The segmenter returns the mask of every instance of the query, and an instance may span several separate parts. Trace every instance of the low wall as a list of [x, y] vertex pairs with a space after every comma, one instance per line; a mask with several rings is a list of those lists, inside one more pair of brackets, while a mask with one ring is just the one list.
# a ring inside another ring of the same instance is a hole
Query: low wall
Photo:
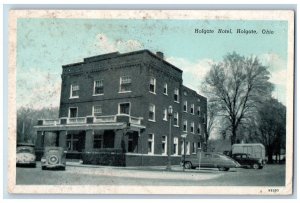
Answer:
[[[125, 156], [126, 166], [163, 166], [167, 165], [168, 159], [168, 157], [166, 156], [145, 155], [137, 154], [139, 155], [128, 155], [128, 154]], [[171, 164], [174, 165], [180, 165], [181, 157], [182, 156], [171, 156]]]

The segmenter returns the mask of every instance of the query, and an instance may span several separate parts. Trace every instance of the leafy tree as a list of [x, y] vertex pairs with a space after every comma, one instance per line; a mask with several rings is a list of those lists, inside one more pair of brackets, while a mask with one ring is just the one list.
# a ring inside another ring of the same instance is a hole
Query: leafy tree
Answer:
[[267, 100], [264, 104], [260, 106], [258, 113], [257, 124], [258, 129], [256, 134], [251, 137], [252, 141], [256, 141], [260, 142], [264, 144], [266, 148], [268, 156], [268, 160], [271, 162], [273, 155], [280, 155], [280, 149], [285, 149], [286, 131], [286, 107], [277, 100], [273, 98]]
[[231, 139], [232, 144], [236, 143], [237, 139], [237, 131], [239, 126], [244, 122], [246, 122], [247, 118], [255, 115], [257, 108], [257, 104], [262, 102], [268, 98], [270, 98], [273, 87], [269, 81], [270, 74], [267, 67], [262, 65], [257, 57], [249, 56], [251, 57], [243, 57], [234, 52], [225, 56], [222, 62], [213, 64], [210, 70], [206, 76], [203, 85], [203, 89], [210, 101], [220, 107], [219, 114], [230, 123]]

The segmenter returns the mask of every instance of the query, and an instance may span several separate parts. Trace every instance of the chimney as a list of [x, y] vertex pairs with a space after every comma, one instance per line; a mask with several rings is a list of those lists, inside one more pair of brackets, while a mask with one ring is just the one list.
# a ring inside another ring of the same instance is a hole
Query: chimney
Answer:
[[164, 59], [164, 53], [162, 52], [158, 52], [160, 51], [156, 52], [156, 54], [159, 58]]

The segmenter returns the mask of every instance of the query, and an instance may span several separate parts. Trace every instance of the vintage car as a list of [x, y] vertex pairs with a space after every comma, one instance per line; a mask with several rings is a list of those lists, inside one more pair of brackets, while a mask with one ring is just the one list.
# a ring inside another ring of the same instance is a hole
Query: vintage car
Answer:
[[220, 153], [206, 152], [198, 152], [198, 153], [185, 158], [185, 160], [181, 162], [181, 166], [182, 164], [185, 169], [193, 169], [198, 167], [203, 168], [217, 168], [221, 171], [227, 171], [231, 168], [236, 168], [240, 167], [240, 164], [236, 161], [229, 157], [225, 155]]
[[22, 145], [18, 145], [17, 147], [16, 162], [17, 167], [18, 166], [30, 166], [35, 167], [36, 165], [36, 157], [34, 147], [34, 145], [26, 144]]
[[248, 154], [244, 153], [234, 153], [236, 154], [232, 154], [232, 158], [238, 162], [239, 162], [242, 167], [245, 168], [262, 169], [266, 163], [262, 158], [256, 158], [252, 157]]
[[42, 158], [41, 157], [41, 162], [42, 170], [49, 169], [60, 169], [65, 170], [66, 164], [66, 154], [63, 147], [45, 147], [44, 154]]

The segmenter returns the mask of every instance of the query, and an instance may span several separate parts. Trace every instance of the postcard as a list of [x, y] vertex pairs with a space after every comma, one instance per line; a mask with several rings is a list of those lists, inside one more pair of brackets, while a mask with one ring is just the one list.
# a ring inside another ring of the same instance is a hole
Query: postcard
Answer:
[[291, 195], [293, 191], [294, 55], [294, 12], [286, 10], [54, 10], [10, 10], [9, 15], [9, 116], [8, 189], [10, 193], [21, 194], [178, 194]]

